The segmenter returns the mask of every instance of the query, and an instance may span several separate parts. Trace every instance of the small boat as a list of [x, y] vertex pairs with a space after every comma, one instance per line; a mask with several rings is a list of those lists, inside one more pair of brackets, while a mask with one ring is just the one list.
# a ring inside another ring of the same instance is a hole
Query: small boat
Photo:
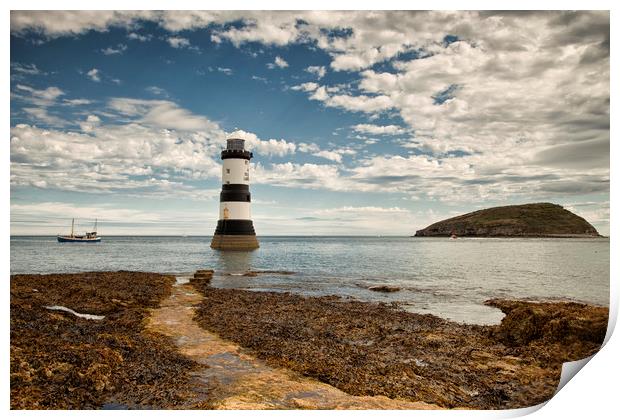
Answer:
[[453, 239], [458, 239], [458, 236], [457, 236], [455, 231], [453, 229], [451, 233], [450, 239], [455, 240]]
[[72, 219], [71, 235], [57, 235], [58, 242], [86, 242], [91, 243], [100, 242], [102, 238], [97, 235], [97, 221], [96, 219], [93, 231], [87, 232], [83, 235], [74, 235], [74, 219]]

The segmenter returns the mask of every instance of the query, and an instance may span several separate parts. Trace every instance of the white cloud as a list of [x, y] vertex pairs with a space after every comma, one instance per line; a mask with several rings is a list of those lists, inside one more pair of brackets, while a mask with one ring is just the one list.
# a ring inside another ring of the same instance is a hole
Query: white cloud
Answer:
[[321, 157], [325, 159], [337, 162], [341, 162], [342, 160], [342, 155], [335, 151], [331, 151], [323, 150], [312, 154], [315, 156], [320, 157]]
[[153, 35], [149, 34], [144, 35], [133, 32], [132, 32], [128, 34], [127, 37], [132, 40], [136, 40], [142, 42], [146, 42], [151, 40]]
[[400, 214], [409, 213], [409, 210], [398, 207], [390, 207], [364, 206], [360, 207], [350, 206], [345, 206], [338, 208], [331, 208], [318, 210], [313, 213], [320, 215], [332, 215], [355, 214], [373, 214], [377, 213], [382, 214], [388, 213], [393, 214]]
[[187, 110], [180, 107], [174, 102], [167, 100], [148, 100], [128, 98], [111, 98], [108, 103], [110, 109], [117, 112], [126, 117], [136, 117], [135, 121], [145, 125], [159, 128], [183, 130], [187, 131], [196, 130], [213, 130], [218, 129], [217, 124], [202, 116], [194, 114]]
[[49, 114], [47, 108], [25, 107], [21, 109], [28, 114], [32, 118], [40, 124], [42, 123], [48, 125], [56, 126], [60, 126], [66, 124], [66, 121], [56, 116]]
[[91, 132], [101, 123], [101, 121], [99, 117], [95, 115], [88, 115], [85, 121], [80, 123], [80, 127], [82, 131], [86, 133]]
[[252, 80], [260, 81], [261, 82], [266, 83], [268, 82], [267, 78], [254, 75], [251, 76]]
[[315, 153], [320, 151], [320, 147], [317, 144], [313, 143], [307, 144], [309, 143], [300, 143], [296, 146], [298, 146], [298, 150], [301, 152], [308, 153]]
[[276, 56], [274, 62], [272, 63], [268, 63], [267, 66], [268, 68], [273, 69], [276, 67], [281, 68], [285, 68], [289, 66], [287, 62], [282, 58], [280, 56]]
[[305, 82], [307, 83], [302, 83], [302, 84], [291, 87], [291, 90], [301, 91], [308, 92], [314, 92], [319, 86], [317, 83], [313, 82]]
[[232, 69], [229, 68], [217, 67], [217, 71], [223, 73], [228, 76], [232, 75], [233, 73]]
[[20, 124], [11, 129], [11, 184], [15, 186], [28, 186], [75, 191], [125, 192], [145, 195], [163, 193], [173, 196], [196, 189], [185, 184], [184, 179], [216, 178], [220, 176], [220, 164], [213, 158], [216, 152], [219, 132], [185, 133], [148, 127], [134, 123], [122, 125], [103, 125], [97, 116], [90, 116], [81, 124], [82, 132], [39, 129], [34, 126]]
[[88, 105], [94, 103], [91, 100], [82, 98], [78, 98], [76, 99], [63, 99], [63, 104], [69, 106], [75, 106]]
[[354, 96], [346, 94], [337, 94], [333, 95], [329, 92], [337, 92], [341, 89], [338, 87], [331, 87], [321, 86], [314, 82], [307, 82], [291, 87], [292, 90], [297, 90], [310, 93], [309, 99], [323, 102], [326, 107], [341, 108], [350, 111], [369, 113], [375, 113], [385, 111], [394, 107], [389, 97], [382, 95], [373, 96], [365, 95]]
[[305, 69], [305, 71], [314, 74], [320, 79], [325, 76], [326, 72], [326, 70], [324, 66], [310, 66]]
[[254, 165], [254, 183], [267, 184], [277, 186], [320, 189], [324, 188], [328, 189], [341, 190], [347, 189], [345, 184], [339, 182], [339, 176], [338, 167], [332, 164], [324, 165], [305, 163], [301, 164], [289, 162], [284, 163], [274, 164], [267, 167], [260, 163]]
[[26, 85], [18, 84], [14, 87], [20, 92], [15, 94], [16, 97], [39, 107], [47, 107], [53, 105], [59, 97], [65, 95], [64, 91], [57, 87], [53, 86], [40, 90]]
[[167, 97], [169, 96], [166, 90], [160, 87], [156, 86], [149, 86], [145, 88], [146, 91], [154, 95], [160, 96]]
[[114, 26], [129, 28], [139, 19], [151, 19], [156, 18], [156, 12], [142, 11], [103, 11], [99, 10], [85, 11], [37, 11], [11, 11], [11, 32], [17, 34], [30, 30], [36, 31], [47, 37], [53, 38], [61, 36], [82, 34], [90, 30], [103, 32]]
[[296, 145], [283, 139], [278, 140], [274, 139], [264, 140], [259, 139], [257, 135], [253, 133], [241, 130], [237, 130], [230, 133], [227, 137], [234, 137], [241, 138], [246, 140], [246, 148], [254, 152], [259, 155], [274, 156], [283, 156], [294, 153], [296, 149]]
[[100, 72], [98, 69], [94, 68], [93, 68], [86, 73], [89, 78], [93, 81], [96, 82], [100, 82], [101, 80]]
[[115, 47], [108, 47], [101, 50], [101, 52], [105, 55], [114, 55], [118, 54], [119, 55], [123, 53], [123, 52], [127, 50], [127, 45], [120, 43], [122, 44], [119, 44]]
[[308, 97], [312, 100], [316, 100], [324, 103], [326, 107], [341, 108], [350, 111], [367, 113], [371, 114], [388, 110], [394, 108], [394, 105], [389, 97], [385, 95], [370, 96], [366, 95], [359, 95], [355, 96], [346, 94], [330, 95], [323, 85], [315, 90], [313, 94]]
[[11, 62], [10, 66], [13, 73], [14, 72], [30, 75], [42, 75], [47, 74], [39, 69], [35, 64], [24, 64]]
[[[420, 12], [416, 11], [376, 12], [295, 11], [291, 12], [235, 11], [107, 12], [44, 12], [16, 11], [11, 13], [11, 32], [19, 36], [29, 30], [38, 31], [43, 38], [82, 33], [89, 30], [104, 31], [113, 26], [133, 28], [140, 17], [149, 20], [174, 33], [210, 27], [213, 42], [230, 42], [237, 47], [252, 41], [273, 47], [305, 42], [331, 56], [330, 68], [335, 71], [361, 71], [351, 86], [329, 86], [311, 82], [290, 88], [308, 93], [308, 99], [321, 102], [327, 107], [368, 114], [370, 122], [352, 127], [356, 132], [375, 135], [412, 133], [400, 144], [412, 152], [399, 156], [369, 156], [346, 167], [341, 164], [316, 167], [294, 164], [258, 169], [264, 179], [291, 186], [340, 190], [375, 191], [381, 188], [425, 198], [472, 201], [502, 199], [568, 197], [575, 194], [609, 193], [609, 12], [534, 12], [526, 15], [510, 12]], [[167, 111], [184, 113], [175, 104], [142, 105], [144, 113], [131, 117], [134, 122], [158, 128], [172, 123]], [[371, 123], [378, 116], [395, 116], [403, 125]], [[46, 102], [32, 93], [16, 88], [16, 94]], [[443, 42], [447, 34], [456, 35], [456, 42]], [[148, 116], [155, 109], [165, 117]], [[324, 177], [325, 172], [335, 178], [335, 183]], [[380, 71], [372, 65], [385, 62]], [[320, 79], [322, 70], [311, 70]], [[199, 118], [190, 125], [201, 126]], [[587, 159], [578, 159], [587, 150]], [[184, 115], [189, 121], [198, 116]]]
[[351, 127], [357, 132], [370, 134], [377, 135], [396, 135], [404, 133], [408, 131], [402, 127], [394, 125], [380, 126], [372, 124], [358, 124]]
[[167, 38], [167, 42], [174, 48], [186, 48], [190, 46], [190, 42], [187, 38], [179, 37], [173, 36], [175, 37], [171, 37]]
[[[202, 209], [193, 211], [188, 209], [178, 210], [152, 209], [146, 210], [131, 208], [126, 208], [127, 204], [104, 203], [95, 205], [83, 204], [78, 204], [74, 202], [45, 201], [29, 204], [11, 203], [11, 235], [52, 235], [68, 232], [71, 227], [71, 219], [75, 218], [75, 228], [77, 232], [82, 232], [91, 228], [93, 221], [97, 219], [99, 233], [104, 236], [113, 235], [133, 235], [136, 231], [135, 225], [139, 224], [148, 234], [170, 234], [189, 233], [212, 234], [211, 227], [204, 223], [205, 219], [216, 219], [217, 215], [211, 211]], [[220, 191], [211, 191], [212, 200]]]

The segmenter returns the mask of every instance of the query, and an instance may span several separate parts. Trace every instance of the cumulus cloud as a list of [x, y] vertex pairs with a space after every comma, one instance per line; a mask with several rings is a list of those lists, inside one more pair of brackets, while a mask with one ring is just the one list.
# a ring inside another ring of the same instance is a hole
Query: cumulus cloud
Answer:
[[227, 135], [228, 138], [232, 137], [244, 139], [246, 142], [246, 148], [253, 151], [258, 154], [268, 156], [283, 156], [294, 153], [296, 149], [296, 145], [283, 139], [278, 140], [274, 139], [262, 140], [255, 134], [241, 130], [236, 130]]
[[[302, 12], [223, 11], [119, 12], [42, 12], [20, 11], [11, 13], [11, 33], [18, 36], [32, 30], [46, 38], [83, 33], [89, 30], [104, 31], [115, 25], [133, 31], [140, 20], [149, 20], [174, 33], [209, 28], [213, 42], [229, 42], [237, 48], [249, 42], [278, 47], [303, 42], [328, 54], [330, 72], [353, 72], [350, 87], [318, 82], [325, 74], [319, 65], [306, 68], [318, 80], [291, 87], [327, 107], [361, 114], [370, 120], [351, 127], [354, 133], [376, 135], [408, 135], [393, 156], [366, 155], [346, 167], [334, 159], [329, 165], [290, 163], [256, 167], [262, 181], [280, 185], [341, 190], [401, 192], [411, 196], [466, 201], [551, 198], [594, 193], [609, 194], [609, 11], [552, 12], [538, 11], [525, 15], [514, 12], [440, 11], [354, 12], [314, 11]], [[169, 103], [143, 105], [125, 103], [121, 107], [139, 107], [143, 113], [125, 116], [138, 124], [161, 128], [172, 124], [175, 112], [187, 117], [195, 128], [204, 123]], [[29, 108], [44, 108], [45, 99], [18, 87], [15, 94], [34, 98], [40, 103]], [[329, 153], [304, 142], [297, 150], [307, 153]], [[270, 150], [293, 150], [286, 140], [275, 140]], [[279, 56], [269, 66], [282, 68], [286, 61]], [[334, 145], [332, 152], [343, 155]], [[372, 119], [381, 116], [381, 124]]]
[[[163, 191], [173, 195], [178, 191], [188, 190], [182, 178], [205, 178], [219, 176], [220, 167], [213, 157], [215, 150], [213, 133], [186, 133], [146, 127], [138, 124], [114, 125], [103, 125], [97, 116], [89, 116], [81, 125], [82, 131], [45, 130], [31, 125], [19, 124], [11, 129], [11, 184], [17, 186], [28, 186], [77, 191], [94, 191], [111, 192], [116, 191], [150, 193]], [[174, 178], [169, 180], [166, 174]]]
[[86, 73], [89, 78], [93, 81], [96, 82], [100, 82], [101, 80], [100, 72], [98, 69], [94, 68], [93, 68]]
[[151, 34], [147, 34], [145, 35], [134, 32], [130, 32], [127, 36], [129, 39], [138, 41], [142, 42], [146, 42], [151, 40], [152, 39], [152, 35]]
[[326, 70], [324, 66], [310, 66], [305, 69], [306, 72], [316, 75], [318, 79], [320, 79], [325, 76], [326, 72]]
[[370, 134], [377, 135], [396, 135], [405, 133], [407, 130], [402, 127], [397, 126], [393, 125], [380, 126], [372, 124], [358, 124], [351, 127], [357, 132]]
[[318, 83], [312, 82], [308, 82], [293, 86], [292, 85], [291, 90], [292, 90], [308, 92], [312, 92], [316, 91], [319, 87]]
[[342, 160], [342, 155], [335, 151], [331, 151], [323, 150], [312, 154], [315, 156], [323, 158], [329, 160], [337, 162], [341, 162]]
[[103, 32], [112, 27], [132, 27], [138, 19], [145, 19], [149, 20], [155, 18], [156, 13], [144, 11], [32, 11], [11, 11], [11, 32], [15, 34], [21, 34], [27, 31], [34, 31], [46, 37], [53, 38], [61, 36], [82, 34], [91, 30]]
[[289, 66], [287, 62], [282, 58], [280, 56], [276, 56], [274, 62], [272, 63], [268, 63], [267, 66], [268, 68], [273, 69], [276, 67], [281, 68], [285, 68]]
[[168, 36], [167, 41], [171, 47], [175, 48], [185, 48], [191, 46], [190, 42], [187, 38], [179, 37], [173, 36], [175, 37], [169, 37]]

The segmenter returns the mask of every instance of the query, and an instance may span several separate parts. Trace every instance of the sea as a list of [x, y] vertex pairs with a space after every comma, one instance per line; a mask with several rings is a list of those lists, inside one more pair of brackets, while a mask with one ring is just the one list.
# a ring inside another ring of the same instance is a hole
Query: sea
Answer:
[[[502, 312], [483, 303], [492, 298], [544, 300], [566, 300], [608, 306], [610, 275], [610, 243], [608, 238], [577, 239], [501, 238], [457, 238], [373, 237], [259, 237], [260, 248], [251, 252], [224, 252], [210, 249], [210, 237], [135, 237], [107, 236], [99, 243], [58, 243], [55, 237], [12, 236], [10, 247], [10, 270], [12, 274], [131, 270], [187, 275], [198, 269], [212, 269], [216, 271], [212, 284], [216, 287], [264, 291], [288, 292], [314, 296], [331, 295], [376, 302], [397, 302], [402, 309], [418, 313], [428, 313], [457, 322], [490, 325], [499, 323], [503, 316]], [[401, 289], [393, 293], [370, 291], [369, 287], [382, 285], [394, 286]], [[264, 271], [284, 271], [293, 273], [260, 273], [254, 277], [242, 276], [247, 270]]]

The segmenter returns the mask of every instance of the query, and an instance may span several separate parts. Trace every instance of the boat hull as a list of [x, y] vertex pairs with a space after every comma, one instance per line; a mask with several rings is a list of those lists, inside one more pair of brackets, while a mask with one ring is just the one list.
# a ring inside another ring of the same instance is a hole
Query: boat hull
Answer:
[[96, 243], [101, 241], [101, 237], [89, 238], [81, 238], [57, 236], [57, 238], [58, 242], [83, 243]]

